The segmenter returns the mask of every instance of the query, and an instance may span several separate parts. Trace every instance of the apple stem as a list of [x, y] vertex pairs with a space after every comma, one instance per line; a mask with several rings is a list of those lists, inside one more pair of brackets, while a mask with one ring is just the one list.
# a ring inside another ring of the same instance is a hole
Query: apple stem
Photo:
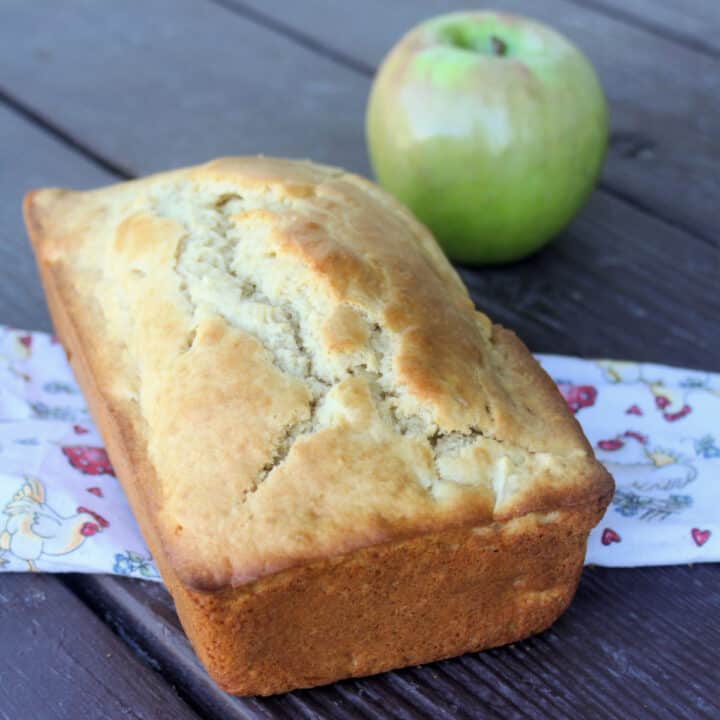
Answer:
[[507, 43], [497, 36], [493, 35], [490, 39], [492, 49], [495, 55], [500, 56], [506, 55], [507, 51]]

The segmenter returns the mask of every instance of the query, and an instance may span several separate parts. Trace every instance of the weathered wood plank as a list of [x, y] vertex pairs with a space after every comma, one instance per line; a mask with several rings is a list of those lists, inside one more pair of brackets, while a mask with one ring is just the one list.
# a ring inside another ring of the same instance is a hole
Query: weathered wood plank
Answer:
[[715, 57], [720, 57], [720, 4], [715, 0], [693, 0], [682, 2], [675, 0], [634, 0], [630, 3], [625, 0], [572, 0], [578, 3], [595, 9], [627, 23], [638, 25], [669, 39], [678, 42]]
[[307, 717], [316, 712], [325, 717], [357, 717], [362, 709], [365, 717], [655, 717], [659, 718], [712, 717], [720, 711], [718, 648], [720, 631], [715, 620], [720, 612], [720, 565], [628, 570], [587, 569], [573, 605], [554, 627], [535, 638], [503, 648], [438, 663], [268, 699], [234, 699], [214, 693], [179, 628], [170, 599], [162, 587], [139, 581], [129, 582], [110, 577], [73, 578], [73, 587], [81, 596], [159, 662], [171, 679], [194, 697], [202, 712], [211, 717]]
[[31, 188], [52, 185], [75, 184], [79, 187], [87, 187], [111, 181], [112, 177], [101, 171], [93, 164], [52, 139], [44, 132], [21, 118], [12, 110], [0, 103], [0, 142], [2, 146], [2, 170], [0, 176], [0, 269], [2, 280], [0, 284], [0, 322], [17, 327], [50, 330], [50, 321], [22, 221], [21, 204], [24, 193]]
[[141, 173], [197, 162], [219, 155], [257, 153], [306, 157], [346, 165], [362, 172], [369, 171], [357, 124], [363, 114], [367, 80], [288, 43], [285, 38], [266, 31], [212, 4], [190, 0], [139, 0], [109, 5], [87, 0], [77, 0], [61, 8], [56, 2], [12, 0], [4, 4], [0, 35], [0, 82], [10, 93], [27, 102], [108, 157]]
[[125, 718], [155, 720], [178, 720], [198, 718], [158, 674], [140, 662], [120, 639], [116, 636], [56, 578], [48, 575], [8, 574], [0, 575], [0, 716], [4, 720], [46, 718], [74, 720], [78, 718]]
[[[720, 246], [716, 217], [720, 193], [720, 175], [715, 171], [720, 160], [720, 95], [716, 86], [717, 60], [589, 8], [563, 0], [538, 0], [530, 5], [524, 0], [497, 0], [491, 7], [512, 12], [532, 15], [567, 34], [589, 55], [599, 73], [611, 107], [612, 140], [602, 182], [658, 215], [688, 228]], [[288, 3], [283, 0], [222, 0], [222, 5], [236, 8], [240, 15], [262, 22], [264, 17], [299, 32], [327, 47], [374, 67], [404, 32], [422, 19], [454, 9], [467, 9], [466, 0], [398, 0], [392, 3], [376, 0], [359, 3], [346, 3], [329, 0], [307, 0], [302, 3]]]
[[67, 579], [72, 588], [118, 629], [121, 633], [144, 653], [150, 655], [166, 677], [180, 688], [183, 694], [193, 697], [195, 703], [205, 717], [234, 719], [251, 717], [294, 718], [300, 713], [310, 717], [314, 709], [325, 707], [333, 711], [326, 716], [344, 717], [342, 695], [332, 688], [324, 689], [305, 703], [302, 699], [303, 693], [292, 693], [286, 696], [264, 699], [252, 698], [238, 699], [221, 692], [209, 678], [197, 659], [181, 629], [169, 595], [163, 586], [142, 581], [121, 579], [109, 576], [75, 576]]

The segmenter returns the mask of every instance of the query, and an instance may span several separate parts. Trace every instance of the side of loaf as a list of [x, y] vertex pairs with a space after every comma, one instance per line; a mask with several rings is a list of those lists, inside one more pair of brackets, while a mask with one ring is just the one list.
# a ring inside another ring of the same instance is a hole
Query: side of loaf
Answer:
[[53, 317], [133, 508], [196, 650], [218, 682], [233, 693], [270, 693], [429, 660], [511, 641], [547, 626], [565, 608], [575, 588], [589, 529], [597, 522], [612, 493], [612, 481], [596, 460], [559, 394], [520, 341], [476, 311], [462, 283], [427, 231], [385, 193], [357, 176], [311, 163], [260, 158], [229, 158], [91, 192], [38, 190], [25, 200], [26, 219]]

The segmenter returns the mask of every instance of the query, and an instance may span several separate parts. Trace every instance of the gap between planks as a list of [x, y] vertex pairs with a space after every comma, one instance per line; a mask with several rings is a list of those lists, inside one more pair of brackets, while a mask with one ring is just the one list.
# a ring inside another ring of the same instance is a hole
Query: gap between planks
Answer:
[[639, 15], [628, 9], [612, 6], [601, 0], [564, 0], [582, 8], [593, 11], [645, 31], [658, 37], [696, 52], [715, 58], [720, 58], [720, 48], [716, 47], [693, 35], [672, 28]]
[[[207, 0], [210, 2], [270, 30], [283, 34], [297, 43], [327, 58], [353, 68], [368, 76], [372, 76], [375, 70], [372, 66], [345, 53], [330, 47], [292, 26], [274, 17], [247, 5], [240, 0]], [[693, 51], [715, 58], [720, 58], [720, 49], [690, 34], [673, 29], [663, 24], [655, 22], [623, 8], [614, 7], [601, 0], [562, 0], [565, 2], [605, 16], [641, 30]]]
[[283, 36], [300, 46], [337, 64], [352, 70], [370, 79], [375, 73], [376, 68], [339, 50], [326, 45], [322, 42], [302, 31], [267, 14], [233, 0], [207, 0], [212, 4], [241, 17], [272, 32]]
[[35, 126], [40, 128], [50, 135], [77, 152], [103, 170], [118, 178], [126, 180], [132, 179], [136, 176], [127, 169], [97, 153], [89, 146], [33, 108], [18, 100], [0, 86], [0, 102], [12, 111]]

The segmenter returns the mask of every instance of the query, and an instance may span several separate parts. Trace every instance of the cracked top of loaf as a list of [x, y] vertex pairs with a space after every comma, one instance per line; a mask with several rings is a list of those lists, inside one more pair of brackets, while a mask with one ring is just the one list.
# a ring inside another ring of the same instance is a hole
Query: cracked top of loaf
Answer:
[[30, 194], [25, 210], [40, 262], [46, 265], [80, 337], [95, 386], [118, 423], [128, 449], [142, 457], [144, 470], [128, 481], [138, 485], [173, 567], [185, 584], [202, 590], [239, 585], [315, 559], [337, 556], [362, 547], [459, 526], [478, 527], [535, 512], [547, 514], [564, 507], [606, 501], [613, 486], [553, 384], [517, 338], [476, 311], [463, 284], [427, 230], [385, 192], [358, 176], [307, 162], [253, 157], [229, 158], [88, 192], [45, 189]]

